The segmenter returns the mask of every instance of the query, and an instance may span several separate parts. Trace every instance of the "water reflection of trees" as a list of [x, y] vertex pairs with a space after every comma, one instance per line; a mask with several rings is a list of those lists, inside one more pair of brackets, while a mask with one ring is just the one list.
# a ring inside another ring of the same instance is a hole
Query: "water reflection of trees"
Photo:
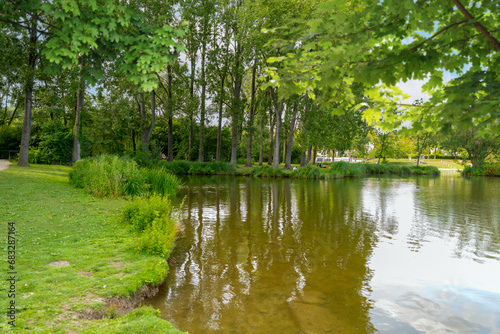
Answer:
[[163, 292], [157, 299], [164, 298], [163, 313], [182, 329], [194, 332], [271, 332], [284, 333], [317, 332], [325, 329], [347, 333], [356, 332], [369, 333], [374, 331], [369, 319], [370, 304], [366, 297], [370, 275], [367, 263], [373, 249], [375, 228], [371, 222], [364, 218], [360, 209], [362, 184], [358, 181], [342, 182], [272, 180], [232, 178], [220, 179], [216, 182], [200, 180], [191, 180], [183, 191], [186, 198], [184, 205], [185, 227], [177, 243], [172, 270]]
[[417, 189], [415, 197], [415, 206], [419, 210], [415, 213], [413, 234], [418, 234], [421, 239], [429, 236], [438, 235], [445, 238], [457, 239], [455, 251], [457, 257], [472, 256], [479, 261], [490, 256], [489, 254], [496, 254], [500, 248], [500, 207], [497, 202], [500, 197], [500, 180], [483, 178], [467, 179], [455, 177], [442, 177], [440, 178], [420, 178], [416, 180]]

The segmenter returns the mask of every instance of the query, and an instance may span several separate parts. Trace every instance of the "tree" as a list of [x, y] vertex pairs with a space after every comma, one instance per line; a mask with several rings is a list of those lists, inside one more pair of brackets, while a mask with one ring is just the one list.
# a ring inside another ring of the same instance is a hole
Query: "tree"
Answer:
[[[357, 2], [333, 1], [320, 5], [315, 19], [308, 21], [309, 29], [301, 38], [288, 40], [288, 55], [268, 60], [282, 63], [286, 70], [281, 71], [271, 68], [272, 78], [290, 92], [306, 92], [310, 94], [319, 91], [318, 97], [325, 105], [333, 102], [340, 106], [353, 103], [353, 92], [349, 84], [354, 81], [363, 83], [373, 104], [365, 112], [368, 119], [379, 120], [384, 111], [396, 108], [409, 108], [409, 112], [393, 118], [393, 128], [397, 128], [401, 122], [417, 108], [424, 108], [429, 117], [426, 122], [442, 125], [442, 120], [452, 120], [455, 125], [481, 117], [494, 124], [492, 131], [499, 128], [499, 114], [490, 112], [498, 108], [500, 93], [500, 46], [498, 34], [500, 26], [500, 4], [495, 0], [477, 1], [421, 1], [405, 0], [396, 2], [390, 1], [366, 0]], [[380, 91], [379, 82], [391, 86], [410, 79], [430, 79], [424, 88], [434, 96], [427, 104], [417, 107], [403, 104]], [[443, 71], [450, 71], [457, 76], [446, 85], [443, 81]], [[469, 95], [478, 101], [472, 110]]]
[[480, 168], [484, 163], [487, 157], [500, 151], [500, 135], [497, 133], [491, 135], [487, 137], [480, 135], [480, 130], [476, 128], [470, 128], [466, 130], [456, 129], [452, 133], [448, 133], [447, 139], [442, 142], [443, 147], [455, 151], [460, 148], [466, 151], [473, 167]]

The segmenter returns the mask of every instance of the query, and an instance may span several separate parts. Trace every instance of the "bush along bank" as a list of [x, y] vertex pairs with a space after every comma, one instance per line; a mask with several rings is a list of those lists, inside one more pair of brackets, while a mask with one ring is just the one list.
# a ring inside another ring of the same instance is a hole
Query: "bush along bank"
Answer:
[[402, 176], [419, 175], [439, 175], [440, 171], [437, 167], [433, 166], [418, 167], [414, 166], [403, 166], [387, 164], [381, 165], [369, 164], [349, 163], [340, 161], [329, 165], [329, 168], [320, 168], [316, 166], [312, 166], [300, 167], [293, 171], [287, 171], [280, 169], [276, 169], [269, 166], [262, 166], [253, 168], [249, 174], [255, 177], [285, 177], [311, 179], [325, 179], [336, 178], [357, 177], [375, 175], [398, 175]]
[[465, 167], [461, 173], [465, 176], [500, 176], [500, 163], [486, 163], [479, 167]]
[[237, 172], [236, 168], [233, 164], [226, 162], [203, 162], [181, 161], [174, 161], [170, 162], [162, 161], [158, 165], [175, 174], [205, 175], [235, 175]]
[[85, 191], [98, 197], [126, 197], [157, 195], [164, 196], [176, 193], [181, 183], [179, 179], [166, 168], [160, 165], [149, 168], [141, 168], [133, 159], [126, 157], [120, 157], [112, 155], [102, 155], [77, 161], [69, 174], [70, 183], [79, 188], [85, 189]]

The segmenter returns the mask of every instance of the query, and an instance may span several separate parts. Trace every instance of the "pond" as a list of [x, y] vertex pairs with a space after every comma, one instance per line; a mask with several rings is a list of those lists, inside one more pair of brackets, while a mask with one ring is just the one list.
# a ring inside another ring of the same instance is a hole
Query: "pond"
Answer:
[[315, 180], [267, 179], [236, 177], [187, 177], [177, 200], [183, 199], [183, 225], [172, 256], [169, 276], [157, 295], [144, 303], [161, 310], [162, 316], [180, 329], [192, 333], [442, 333], [499, 333], [500, 326], [500, 178], [465, 179], [450, 173], [436, 178], [367, 178], [332, 180]]

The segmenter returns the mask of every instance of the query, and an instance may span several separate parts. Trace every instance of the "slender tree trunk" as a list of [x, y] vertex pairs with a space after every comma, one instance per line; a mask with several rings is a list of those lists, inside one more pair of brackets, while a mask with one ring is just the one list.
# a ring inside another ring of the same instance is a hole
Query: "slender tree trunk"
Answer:
[[[281, 161], [285, 161], [286, 157], [287, 145], [287, 134], [285, 131], [284, 135], [285, 134], [282, 139], [283, 139], [283, 148], [281, 153], [282, 153]], [[282, 128], [284, 125], [285, 127], [287, 126], [282, 124]]]
[[308, 165], [309, 164], [311, 163], [312, 149], [312, 145], [310, 145], [307, 151], [307, 158], [306, 160]]
[[75, 115], [74, 135], [72, 159], [71, 163], [72, 165], [81, 158], [81, 152], [79, 139], [80, 127], [80, 119], [84, 104], [85, 84], [83, 77], [83, 70], [85, 66], [85, 62], [82, 54], [80, 66], [80, 79], [79, 77], [80, 85], [77, 97], [77, 105]]
[[[386, 136], [384, 135], [382, 135], [382, 144], [381, 149], [379, 154], [379, 158], [377, 164], [380, 164], [380, 160], [384, 151], [386, 140]], [[418, 167], [418, 163], [417, 161], [417, 165]], [[418, 144], [417, 145], [418, 147]]]
[[20, 105], [21, 99], [19, 98], [16, 103], [15, 109], [14, 110], [7, 124], [9, 126], [10, 126], [13, 120], [14, 119], [18, 109]]
[[152, 105], [151, 114], [151, 122], [148, 129], [147, 130], [147, 139], [146, 144], [147, 149], [149, 149], [149, 143], [150, 137], [152, 133], [155, 124], [156, 106], [156, 95], [155, 90], [152, 90], [151, 97], [151, 107]]
[[134, 154], [136, 151], [136, 141], [135, 139], [136, 135], [135, 130], [132, 130], [132, 141]]
[[255, 112], [255, 81], [256, 73], [257, 65], [256, 67], [256, 62], [254, 59], [254, 64], [252, 74], [251, 100], [250, 105], [249, 127], [248, 132], [248, 143], [247, 150], [246, 167], [252, 167], [252, 149], [253, 131], [253, 127]]
[[276, 122], [276, 128], [275, 141], [273, 159], [273, 168], [278, 168], [280, 161], [280, 143], [281, 137], [282, 115], [282, 111], [280, 107], [280, 103], [278, 101], [278, 93], [276, 87], [276, 93], [271, 89], [272, 104], [275, 112]]
[[24, 167], [29, 167], [29, 147], [32, 115], [33, 97], [34, 79], [37, 56], [36, 52], [37, 36], [37, 24], [38, 16], [33, 14], [30, 24], [30, 39], [28, 60], [29, 70], [30, 72], [25, 87], [25, 94], [24, 115], [22, 135], [21, 141], [19, 158], [17, 166]]
[[241, 66], [241, 57], [243, 50], [243, 48], [238, 42], [236, 46], [235, 63], [235, 69], [233, 86], [234, 96], [233, 102], [232, 121], [232, 133], [231, 154], [231, 158], [230, 162], [236, 166], [237, 164], [237, 157], [238, 135], [238, 131], [240, 115], [241, 101], [241, 89], [243, 77]]
[[261, 166], [263, 165], [263, 161], [264, 143], [264, 138], [263, 134], [264, 130], [264, 120], [263, 116], [261, 120], [260, 137], [260, 145], [259, 162], [259, 166]]
[[201, 96], [201, 103], [200, 118], [199, 141], [199, 156], [198, 158], [199, 162], [204, 162], [204, 157], [205, 135], [205, 107], [206, 91], [205, 70], [206, 44], [205, 40], [202, 45], [201, 73], [201, 89], [202, 87]]
[[[420, 159], [421, 150], [420, 145], [420, 136], [417, 136], [417, 167], [419, 167]], [[380, 157], [379, 160], [380, 162]]]
[[218, 126], [217, 144], [216, 153], [216, 161], [219, 162], [221, 158], [222, 133], [222, 119], [223, 107], [224, 91], [225, 71], [221, 79], [221, 85], [220, 98], [219, 105]]
[[167, 161], [173, 161], [174, 157], [173, 150], [173, 112], [172, 89], [172, 66], [168, 64], [167, 68], [168, 82], [168, 95], [167, 93], [168, 99], [168, 141], [167, 146], [168, 152]]
[[[191, 161], [192, 147], [194, 133], [193, 118], [194, 110], [190, 110], [189, 117], [189, 128], [188, 149], [188, 158], [187, 160]], [[194, 101], [194, 83], [195, 79], [196, 63], [196, 54], [192, 54], [194, 55], [191, 55], [191, 64], [190, 85], [190, 93], [191, 101]]]
[[285, 162], [285, 169], [292, 169], [291, 163], [292, 153], [293, 144], [294, 136], [294, 132], [295, 124], [298, 112], [298, 104], [299, 103], [295, 102], [292, 117], [290, 124], [289, 129], [287, 150]]
[[315, 146], [313, 150], [312, 162], [313, 166], [316, 162], [317, 153], [317, 149]]
[[270, 139], [269, 150], [268, 161], [268, 165], [272, 165], [273, 161], [273, 149], [274, 145], [273, 141], [274, 135], [274, 127], [275, 119], [273, 111], [271, 106], [270, 113]]
[[305, 164], [306, 158], [306, 152], [304, 151], [302, 151], [301, 156], [300, 167], [305, 167], [306, 163]]
[[238, 120], [238, 116], [234, 114], [232, 116], [232, 131], [231, 150], [231, 154], [230, 163], [236, 166], [237, 164], [237, 152], [238, 132], [238, 123], [237, 125]]

